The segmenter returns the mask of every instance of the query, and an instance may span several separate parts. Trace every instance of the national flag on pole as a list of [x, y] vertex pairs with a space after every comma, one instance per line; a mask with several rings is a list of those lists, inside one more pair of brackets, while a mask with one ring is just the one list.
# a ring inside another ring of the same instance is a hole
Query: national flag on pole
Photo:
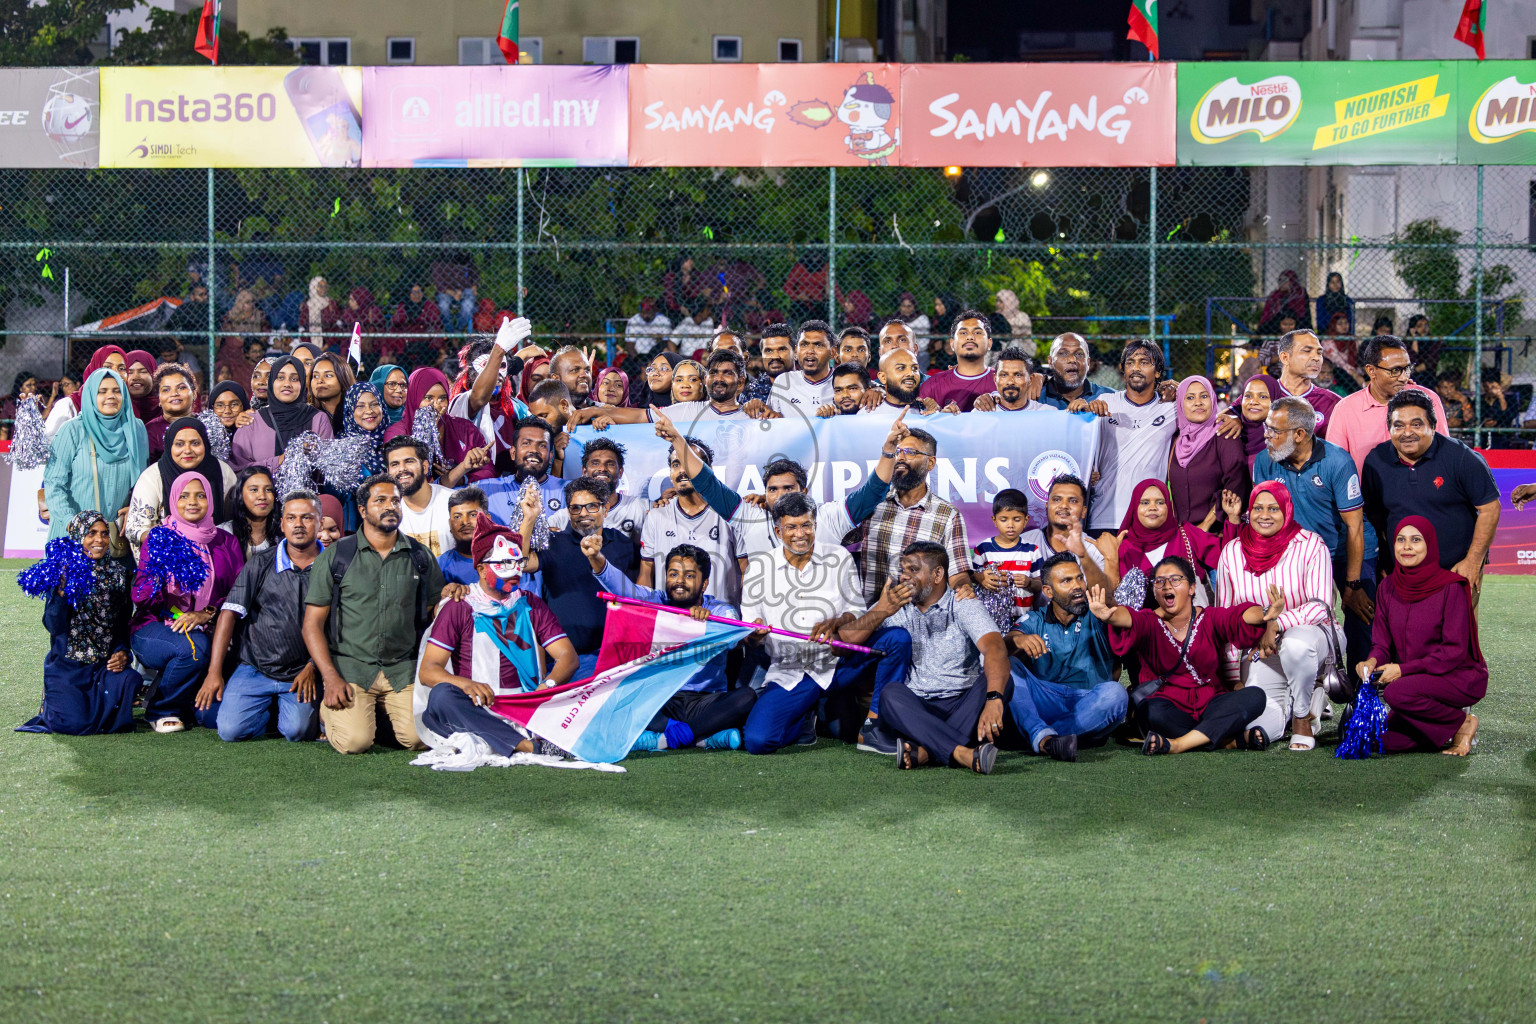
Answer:
[[218, 62], [218, 49], [221, 0], [204, 0], [194, 44], [195, 50], [209, 59], [215, 66]]
[[1154, 60], [1158, 59], [1159, 47], [1157, 0], [1133, 0], [1128, 16], [1128, 39], [1141, 42], [1149, 51]]
[[[497, 695], [491, 709], [583, 760], [610, 763], [623, 759], [657, 712], [684, 685], [716, 657], [727, 652], [753, 630], [750, 626], [735, 626], [711, 620], [700, 621], [651, 606], [610, 604], [598, 663], [599, 671], [589, 680], [522, 694]], [[621, 662], [616, 659], [631, 654], [635, 656]]]
[[1454, 34], [1455, 39], [1473, 48], [1479, 61], [1485, 60], [1485, 46], [1484, 42], [1487, 8], [1487, 0], [1465, 0], [1464, 7]]
[[519, 0], [507, 0], [502, 23], [497, 39], [497, 44], [509, 64], [517, 64], [519, 57]]

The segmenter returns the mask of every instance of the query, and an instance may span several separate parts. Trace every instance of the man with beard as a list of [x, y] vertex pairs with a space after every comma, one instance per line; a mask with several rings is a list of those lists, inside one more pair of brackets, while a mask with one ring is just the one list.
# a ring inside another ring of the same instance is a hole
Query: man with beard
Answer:
[[[543, 551], [526, 551], [526, 571], [541, 574], [544, 599], [569, 637], [581, 662], [574, 678], [585, 679], [594, 674], [606, 617], [602, 601], [597, 596], [599, 588], [582, 546], [583, 539], [590, 537], [601, 539], [601, 555], [621, 573], [633, 580], [639, 564], [638, 552], [626, 534], [604, 526], [605, 509], [610, 490], [604, 481], [584, 477], [565, 483], [565, 504], [571, 520], [565, 529], [551, 530], [548, 547]], [[524, 516], [533, 513], [532, 505], [523, 506]]]
[[[1044, 554], [1047, 561], [1056, 554], [1067, 553], [1080, 561], [1088, 586], [1100, 586], [1111, 591], [1105, 571], [1106, 559], [1098, 546], [1085, 536], [1084, 527], [1088, 512], [1088, 487], [1079, 477], [1063, 474], [1055, 477], [1048, 488], [1047, 501], [1047, 522], [1044, 529], [1028, 530], [1021, 538], [1021, 543], [1035, 548]], [[1044, 602], [1037, 599], [1037, 606]]]
[[1079, 334], [1069, 332], [1056, 336], [1049, 347], [1049, 371], [1043, 380], [1039, 401], [1051, 407], [1073, 411], [1089, 410], [1103, 416], [1107, 413], [1096, 401], [1102, 396], [1112, 393], [1112, 389], [1087, 379], [1092, 354], [1088, 342]]
[[551, 357], [550, 366], [551, 377], [558, 379], [568, 388], [572, 405], [577, 409], [585, 408], [589, 403], [592, 380], [591, 364], [587, 354], [577, 347], [568, 345], [561, 348]]
[[[709, 400], [675, 402], [666, 408], [674, 422], [686, 425], [698, 422], [742, 418], [771, 418], [774, 414], [760, 401], [750, 412], [742, 390], [746, 375], [746, 361], [738, 351], [728, 347], [714, 352], [708, 357], [705, 382]], [[602, 407], [577, 410], [569, 421], [573, 427], [602, 418], [617, 423], [642, 423], [653, 419], [650, 409]]]
[[862, 402], [872, 383], [868, 372], [862, 364], [850, 362], [842, 364], [835, 368], [832, 375], [832, 401], [816, 410], [817, 417], [826, 418], [839, 415], [854, 415], [861, 411]]
[[[323, 550], [312, 564], [302, 631], [305, 645], [323, 683], [322, 717], [328, 742], [340, 753], [363, 753], [374, 744], [376, 705], [382, 704], [400, 744], [408, 749], [423, 749], [414, 727], [412, 708], [416, 657], [419, 642], [445, 589], [443, 577], [429, 551], [400, 532], [401, 494], [394, 479], [379, 473], [361, 482], [354, 497], [363, 519], [360, 531]], [[452, 596], [462, 596], [462, 588], [455, 587]]]
[[855, 364], [867, 369], [871, 364], [870, 337], [869, 332], [861, 326], [851, 325], [839, 330], [838, 339], [837, 362], [841, 364]]
[[975, 597], [968, 568], [971, 550], [963, 518], [954, 506], [931, 491], [926, 479], [937, 463], [937, 441], [930, 433], [914, 428], [905, 428], [893, 447], [887, 442], [881, 457], [895, 460], [890, 490], [865, 525], [863, 540], [865, 601], [871, 604], [880, 597], [887, 579], [898, 572], [903, 549], [917, 540], [938, 542], [949, 554], [949, 563], [954, 570], [948, 581], [960, 599]]
[[1101, 745], [1125, 717], [1128, 694], [1118, 680], [1105, 624], [1088, 612], [1088, 584], [1077, 556], [1059, 552], [1048, 559], [1041, 568], [1042, 595], [1048, 604], [1024, 613], [1004, 639], [1008, 647], [1017, 652], [1008, 699], [1008, 710], [1015, 725], [1036, 752], [1064, 761], [1076, 761], [1079, 745]]
[[[610, 488], [606, 504], [605, 523], [625, 533], [637, 547], [641, 543], [643, 523], [652, 504], [642, 496], [627, 496], [618, 490], [624, 467], [625, 448], [610, 439], [599, 437], [587, 442], [582, 453], [582, 477], [601, 480]], [[564, 529], [569, 522], [568, 510], [561, 509], [549, 516], [548, 525], [551, 530]]]
[[885, 582], [879, 598], [865, 614], [840, 625], [836, 635], [845, 642], [861, 644], [883, 625], [909, 635], [911, 668], [904, 679], [893, 679], [883, 688], [882, 727], [899, 738], [898, 768], [910, 770], [932, 763], [968, 768], [978, 774], [992, 774], [1004, 723], [1003, 711], [1010, 667], [1007, 652], [996, 624], [980, 601], [958, 601], [947, 585], [951, 557], [944, 546], [928, 541], [914, 541], [902, 550], [899, 576], [894, 574]]
[[[859, 413], [884, 416], [891, 421], [908, 409], [927, 415], [940, 411], [938, 404], [931, 398], [920, 398], [919, 394], [922, 378], [917, 356], [907, 349], [899, 346], [882, 355], [878, 374], [880, 390], [870, 389], [863, 396]], [[878, 396], [878, 401], [872, 404], [869, 400], [870, 395]], [[959, 412], [957, 407], [946, 411]]]
[[795, 363], [795, 350], [792, 331], [787, 323], [772, 323], [763, 329], [759, 343], [764, 373], [743, 384], [743, 402], [765, 401], [774, 393], [773, 388], [779, 376], [790, 371]]
[[439, 567], [448, 581], [473, 587], [478, 579], [478, 573], [472, 557], [471, 546], [478, 517], [488, 512], [486, 495], [479, 487], [469, 486], [453, 491], [448, 499], [449, 525], [454, 544], [452, 548], [441, 553], [438, 558]]
[[523, 488], [530, 479], [536, 483], [546, 515], [564, 508], [564, 481], [551, 473], [552, 449], [558, 432], [549, 422], [534, 416], [529, 416], [517, 422], [514, 434], [515, 444], [512, 455], [515, 474], [481, 482], [480, 486], [486, 494], [488, 511], [497, 521], [517, 529], [520, 523], [520, 505]]
[[[730, 652], [721, 652], [696, 671], [661, 709], [635, 743], [634, 750], [679, 749], [693, 744], [708, 749], [739, 749], [742, 742], [740, 730], [757, 697], [750, 685], [728, 690], [726, 664]], [[692, 544], [678, 544], [667, 553], [664, 588], [640, 587], [619, 571], [603, 556], [601, 539], [595, 535], [583, 538], [581, 548], [601, 589], [620, 596], [689, 609], [690, 617], [701, 621], [712, 615], [739, 620], [738, 608], [703, 593], [712, 569], [709, 555]]]
[[990, 394], [978, 396], [974, 405], [975, 411], [1039, 411], [1053, 408], [1042, 401], [1029, 399], [1032, 383], [1030, 359], [1024, 349], [1016, 345], [1010, 345], [999, 354], [994, 369], [996, 390]]
[[427, 475], [428, 452], [425, 444], [413, 437], [401, 436], [388, 441], [382, 448], [387, 474], [396, 482], [403, 500], [398, 529], [405, 535], [429, 550], [435, 560], [445, 552], [453, 550], [455, 542], [451, 526], [449, 505], [450, 489], [429, 481]]
[[[792, 352], [798, 368], [776, 373], [771, 367], [776, 363], [781, 339], [775, 338], [773, 349], [776, 358], [770, 361], [768, 339], [764, 338], [764, 360], [770, 376], [774, 378], [766, 406], [782, 416], [797, 406], [802, 416], [809, 416], [832, 398], [831, 347], [831, 328], [821, 320], [807, 320], [801, 326], [798, 341]], [[762, 411], [748, 402], [748, 414]]]
[[677, 497], [670, 502], [650, 510], [643, 525], [640, 553], [641, 561], [637, 580], [642, 586], [655, 587], [657, 561], [679, 543], [691, 543], [708, 554], [713, 568], [705, 590], [712, 597], [739, 606], [741, 595], [741, 566], [737, 538], [728, 521], [713, 509], [697, 488], [693, 478], [678, 453], [679, 448], [691, 449], [689, 465], [696, 460], [704, 466], [713, 466], [714, 452], [708, 445], [697, 439], [681, 435], [663, 412], [658, 421], [658, 433], [678, 439], [668, 454], [669, 475]]
[[976, 398], [995, 391], [994, 372], [986, 366], [985, 359], [991, 348], [991, 326], [987, 317], [974, 310], [966, 310], [955, 317], [949, 344], [957, 360], [955, 367], [931, 375], [922, 384], [919, 395], [934, 399], [942, 408], [954, 404], [962, 412], [971, 411]]
[[484, 515], [477, 520], [471, 546], [477, 579], [462, 597], [443, 602], [427, 634], [412, 697], [414, 731], [430, 745], [439, 746], [457, 732], [479, 737], [493, 754], [506, 758], [518, 753], [555, 753], [550, 746], [514, 723], [488, 709], [498, 694], [514, 694], [562, 684], [575, 677], [578, 661], [573, 645], [555, 616], [541, 600], [519, 588], [524, 555], [511, 532]]
[[1095, 401], [1103, 404], [1101, 440], [1089, 522], [1089, 531], [1117, 530], [1127, 511], [1139, 496], [1134, 494], [1135, 484], [1146, 479], [1162, 480], [1167, 476], [1170, 452], [1177, 426], [1176, 406], [1157, 384], [1166, 370], [1162, 349], [1152, 341], [1137, 339], [1126, 344], [1119, 362], [1126, 390], [1109, 393]]
[[145, 424], [148, 441], [148, 464], [154, 464], [164, 452], [166, 432], [171, 422], [183, 417], [192, 416], [196, 395], [193, 373], [184, 365], [177, 363], [161, 363], [155, 373], [153, 379], [155, 391], [158, 397], [160, 415]]

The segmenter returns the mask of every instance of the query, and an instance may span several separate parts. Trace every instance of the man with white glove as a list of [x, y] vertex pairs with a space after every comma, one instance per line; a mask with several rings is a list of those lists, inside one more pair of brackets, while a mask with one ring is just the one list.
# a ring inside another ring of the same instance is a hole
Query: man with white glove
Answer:
[[[532, 323], [527, 317], [504, 318], [483, 367], [478, 368], [467, 402], [467, 418], [481, 424], [481, 411], [486, 410], [497, 444], [498, 471], [510, 472], [509, 453], [515, 449], [516, 393], [518, 383], [516, 379], [502, 380], [502, 364], [509, 355], [526, 360], [543, 355], [543, 349], [527, 343], [532, 336]], [[498, 394], [498, 389], [505, 389], [504, 394]]]

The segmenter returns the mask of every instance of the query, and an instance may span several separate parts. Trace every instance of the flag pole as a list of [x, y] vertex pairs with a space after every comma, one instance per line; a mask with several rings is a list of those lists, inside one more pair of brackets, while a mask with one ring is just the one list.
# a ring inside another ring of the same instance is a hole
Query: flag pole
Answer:
[[[654, 603], [636, 599], [622, 597], [605, 591], [599, 591], [597, 596], [602, 600], [677, 614], [691, 617], [689, 609]], [[713, 615], [708, 615], [709, 620], [732, 626], [745, 627], [756, 630], [766, 628], [772, 633], [804, 641], [821, 643], [824, 641], [815, 641], [807, 635], [779, 628]], [[870, 648], [835, 640], [828, 640], [824, 643], [830, 646], [859, 653], [883, 656], [884, 652]]]

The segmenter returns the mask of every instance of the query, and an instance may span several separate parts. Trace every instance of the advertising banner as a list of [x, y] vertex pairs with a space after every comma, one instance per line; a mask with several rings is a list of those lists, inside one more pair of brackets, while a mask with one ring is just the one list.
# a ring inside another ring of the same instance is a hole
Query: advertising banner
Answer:
[[1458, 163], [1469, 164], [1526, 165], [1536, 163], [1536, 61], [1458, 61], [1457, 116], [1458, 140]]
[[40, 508], [44, 466], [26, 470], [9, 465], [3, 468], [10, 476], [3, 550], [4, 558], [42, 558], [49, 532], [49, 524], [41, 519]]
[[887, 64], [718, 64], [710, 65], [633, 65], [629, 77], [630, 101], [629, 161], [632, 166], [882, 166], [902, 163], [898, 66]]
[[1171, 165], [1176, 155], [1172, 125], [1176, 104], [1174, 65], [1165, 63], [1105, 64], [1103, 63], [902, 65], [901, 106], [905, 132], [900, 163], [909, 166], [1132, 166]]
[[372, 67], [363, 69], [364, 108], [370, 113], [363, 125], [363, 163], [371, 167], [494, 166], [624, 166], [628, 160], [628, 66], [491, 65], [471, 67]]
[[[938, 440], [937, 464], [928, 481], [934, 492], [962, 509], [973, 544], [994, 535], [990, 504], [999, 491], [1012, 487], [1022, 489], [1030, 500], [1032, 525], [1041, 525], [1050, 481], [1066, 473], [1087, 480], [1095, 463], [1100, 427], [1096, 416], [1052, 411], [911, 415], [906, 422], [929, 432]], [[807, 493], [818, 502], [841, 500], [860, 486], [879, 459], [882, 444], [890, 428], [891, 417], [879, 413], [811, 419], [792, 414], [777, 420], [731, 419], [674, 424], [685, 434], [702, 440], [717, 453], [713, 472], [738, 493], [763, 492], [761, 467], [778, 458], [794, 459], [808, 471]], [[608, 437], [626, 447], [622, 492], [656, 499], [670, 484], [666, 457], [671, 447], [647, 425], [616, 425], [599, 434], [586, 426], [575, 430], [564, 464], [567, 477], [579, 476], [584, 444], [596, 436]]]
[[33, 69], [0, 69], [0, 166], [16, 168], [98, 167], [100, 142], [99, 75], [95, 68], [41, 68]]
[[362, 161], [362, 76], [360, 68], [307, 66], [298, 68], [221, 66], [217, 67], [147, 67], [107, 68], [102, 71], [102, 167], [359, 167]]
[[1449, 164], [1456, 162], [1456, 115], [1450, 103], [1457, 89], [1457, 61], [1329, 61], [1325, 62], [1181, 63], [1178, 84], [1178, 159], [1181, 164], [1240, 166], [1245, 165], [1362, 165]]

